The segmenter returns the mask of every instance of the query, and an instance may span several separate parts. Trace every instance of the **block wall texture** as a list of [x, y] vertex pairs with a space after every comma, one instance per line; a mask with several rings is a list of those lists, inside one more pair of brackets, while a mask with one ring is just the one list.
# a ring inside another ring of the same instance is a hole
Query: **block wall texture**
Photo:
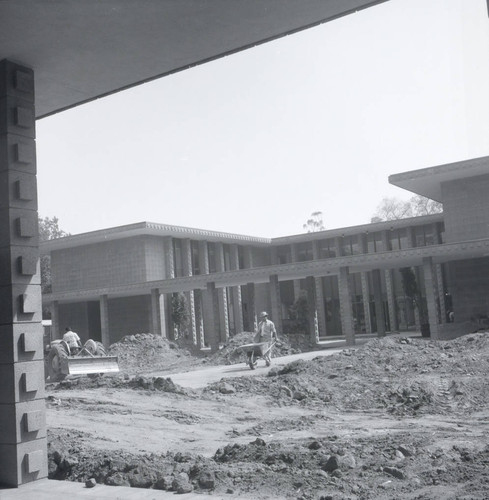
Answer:
[[145, 258], [146, 266], [146, 280], [150, 281], [157, 280], [161, 280], [166, 278], [165, 259], [165, 247], [163, 238], [153, 237], [148, 237], [144, 239]]
[[73, 331], [77, 332], [83, 343], [90, 338], [89, 324], [87, 302], [82, 303], [59, 304], [58, 314], [59, 322], [59, 329], [58, 336], [60, 339], [63, 335], [66, 327], [71, 327]]
[[453, 262], [449, 263], [450, 281], [449, 288], [452, 295], [454, 313], [456, 322], [468, 321], [472, 318], [476, 318], [481, 315], [489, 315], [489, 258], [471, 259], [470, 260]]
[[447, 242], [453, 242], [485, 238], [489, 237], [489, 175], [484, 175], [465, 179], [447, 182], [442, 184], [442, 192], [445, 227], [445, 236]]
[[151, 295], [144, 296], [124, 297], [123, 298], [109, 299], [108, 303], [109, 321], [110, 343], [116, 342], [126, 335], [141, 333], [151, 333]]
[[77, 247], [66, 250], [58, 250], [53, 252], [51, 261], [53, 280], [53, 292], [59, 292], [121, 285], [146, 281], [146, 267], [145, 263], [146, 249], [144, 238], [135, 237], [127, 239]]

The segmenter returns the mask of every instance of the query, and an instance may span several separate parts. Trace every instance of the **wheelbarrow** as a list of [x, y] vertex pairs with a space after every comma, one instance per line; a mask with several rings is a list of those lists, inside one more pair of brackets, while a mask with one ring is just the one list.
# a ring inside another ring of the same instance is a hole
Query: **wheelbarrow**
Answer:
[[246, 353], [248, 357], [247, 362], [251, 370], [255, 370], [256, 363], [258, 358], [264, 358], [268, 367], [270, 363], [266, 358], [275, 344], [275, 341], [270, 344], [268, 342], [254, 343], [243, 345], [238, 348], [241, 352]]

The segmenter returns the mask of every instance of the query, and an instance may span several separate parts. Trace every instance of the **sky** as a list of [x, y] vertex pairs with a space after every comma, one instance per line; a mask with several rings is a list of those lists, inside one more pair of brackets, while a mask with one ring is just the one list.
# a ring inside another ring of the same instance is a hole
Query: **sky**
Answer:
[[326, 230], [368, 223], [383, 197], [411, 198], [412, 194], [387, 183], [391, 174], [489, 155], [489, 23], [486, 0], [391, 0], [383, 4], [283, 38], [89, 103], [37, 121], [39, 216], [58, 217], [61, 229], [74, 234], [145, 221], [265, 237], [278, 237], [305, 232], [303, 226], [312, 212], [321, 211]]

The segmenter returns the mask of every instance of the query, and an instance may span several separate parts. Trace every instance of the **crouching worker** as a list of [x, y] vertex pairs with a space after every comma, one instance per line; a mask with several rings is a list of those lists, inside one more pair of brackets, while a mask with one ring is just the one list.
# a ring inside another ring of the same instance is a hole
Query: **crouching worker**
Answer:
[[63, 341], [67, 344], [69, 348], [71, 353], [76, 354], [81, 347], [82, 347], [80, 338], [76, 332], [72, 331], [70, 327], [66, 327], [65, 332], [63, 336]]
[[273, 345], [277, 339], [277, 335], [274, 323], [268, 319], [268, 315], [267, 312], [261, 312], [260, 315], [260, 321], [258, 325], [257, 331], [254, 338], [254, 342], [258, 343], [265, 342], [268, 344], [266, 347], [264, 358], [267, 366], [270, 366], [271, 362]]

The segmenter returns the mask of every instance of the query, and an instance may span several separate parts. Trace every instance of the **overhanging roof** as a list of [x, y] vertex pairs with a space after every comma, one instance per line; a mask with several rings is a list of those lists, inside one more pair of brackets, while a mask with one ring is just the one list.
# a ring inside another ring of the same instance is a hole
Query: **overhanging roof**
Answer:
[[388, 0], [82, 0], [0, 0], [0, 60], [7, 58], [32, 68], [35, 72], [36, 90], [36, 116], [40, 118], [77, 105], [253, 46], [342, 16]]
[[421, 195], [439, 202], [443, 202], [441, 187], [442, 183], [455, 180], [489, 174], [489, 157], [482, 157], [474, 159], [422, 169], [396, 174], [389, 176], [389, 182], [392, 184], [417, 194]]

